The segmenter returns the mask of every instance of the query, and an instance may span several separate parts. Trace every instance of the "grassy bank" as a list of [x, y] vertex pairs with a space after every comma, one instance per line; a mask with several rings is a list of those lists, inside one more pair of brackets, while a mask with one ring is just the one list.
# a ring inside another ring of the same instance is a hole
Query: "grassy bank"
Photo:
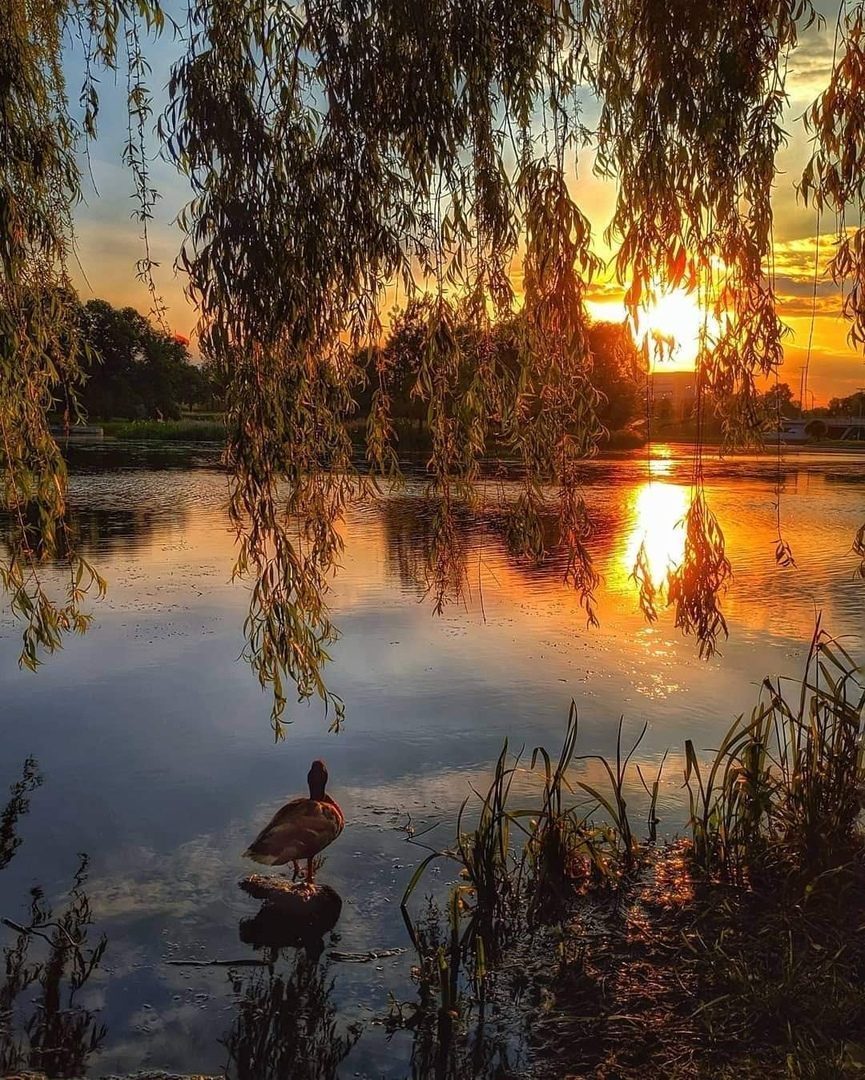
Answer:
[[155, 420], [116, 420], [100, 422], [105, 436], [124, 441], [143, 441], [202, 442], [225, 441], [225, 428], [223, 422], [217, 419], [199, 419], [185, 418], [180, 420], [159, 421]]
[[[657, 842], [660, 772], [647, 775], [632, 763], [640, 742], [626, 749], [620, 733], [613, 761], [577, 755], [577, 710], [573, 709], [558, 761], [539, 747], [525, 765], [502, 751], [488, 792], [463, 805], [453, 846], [425, 857], [404, 897], [404, 912], [417, 955], [418, 1000], [396, 1006], [391, 1022], [425, 1033], [423, 1046], [437, 1076], [466, 1076], [467, 1052], [491, 1063], [477, 1075], [496, 1076], [506, 1050], [489, 1017], [517, 1002], [536, 1075], [554, 1077], [809, 1077], [861, 1076], [865, 1061], [865, 845], [861, 827], [865, 773], [862, 724], [865, 698], [855, 665], [837, 644], [818, 629], [799, 685], [766, 681], [751, 717], [739, 717], [709, 759], [685, 741], [683, 783], [691, 803], [686, 835], [664, 846]], [[418, 915], [417, 893], [431, 864], [449, 864], [457, 881], [445, 902]], [[514, 779], [535, 773], [540, 790], [533, 804], [511, 796]], [[628, 802], [638, 779], [648, 807], [645, 823], [632, 821]]]

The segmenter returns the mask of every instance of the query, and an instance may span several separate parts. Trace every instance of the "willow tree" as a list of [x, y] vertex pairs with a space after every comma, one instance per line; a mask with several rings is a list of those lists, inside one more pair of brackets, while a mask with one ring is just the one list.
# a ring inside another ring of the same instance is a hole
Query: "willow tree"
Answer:
[[[822, 215], [826, 211], [833, 215], [835, 230], [833, 253], [829, 265], [831, 276], [844, 293], [843, 314], [849, 322], [849, 340], [854, 347], [865, 348], [865, 2], [856, 0], [840, 5], [836, 24], [832, 68], [828, 85], [805, 117], [816, 147], [801, 180], [802, 194], [816, 206], [818, 241]], [[861, 559], [859, 574], [865, 579], [865, 526], [864, 522], [854, 539], [854, 550]]]
[[[787, 58], [814, 14], [807, 0], [584, 0], [305, 0], [191, 0], [181, 31], [186, 50], [174, 67], [155, 140], [192, 185], [179, 260], [198, 311], [200, 349], [227, 379], [231, 513], [239, 543], [236, 572], [254, 580], [246, 631], [249, 658], [263, 686], [272, 688], [277, 733], [291, 685], [302, 700], [317, 694], [342, 714], [321, 673], [336, 632], [327, 609], [327, 586], [341, 547], [336, 523], [351, 502], [372, 495], [378, 479], [399, 473], [383, 352], [375, 370], [365, 469], [353, 465], [348, 428], [362, 366], [397, 298], [427, 298], [414, 394], [424, 407], [432, 440], [429, 493], [435, 512], [428, 570], [432, 584], [450, 580], [460, 544], [454, 513], [477, 497], [480, 458], [493, 437], [521, 463], [521, 493], [503, 509], [513, 549], [538, 560], [545, 556], [544, 516], [555, 513], [569, 581], [595, 620], [591, 524], [580, 486], [580, 463], [594, 452], [601, 434], [584, 298], [600, 267], [588, 219], [573, 196], [579, 155], [594, 142], [597, 170], [619, 186], [608, 238], [634, 320], [659, 288], [681, 285], [698, 293], [706, 314], [698, 363], [698, 416], [719, 410], [732, 442], [753, 432], [756, 378], [776, 371], [784, 351], [773, 281], [771, 194], [782, 132]], [[163, 24], [156, 2], [4, 0], [2, 110], [3, 378], [1, 392], [8, 502], [22, 517], [22, 552], [7, 563], [14, 604], [27, 620], [31, 656], [78, 620], [82, 586], [99, 580], [66, 545], [75, 584], [66, 604], [46, 605], [35, 623], [27, 606], [41, 553], [54, 554], [63, 511], [63, 467], [44, 420], [59, 393], [73, 410], [77, 343], [62, 314], [82, 140], [95, 136], [97, 66], [127, 67], [131, 120], [126, 154], [145, 227], [154, 202], [147, 174], [146, 34]], [[663, 590], [680, 626], [709, 654], [726, 626], [719, 601], [730, 573], [721, 529], [705, 499], [698, 446], [683, 560]], [[832, 99], [832, 87], [812, 117], [822, 151], [807, 191], [834, 205], [863, 198], [862, 114], [849, 87]], [[61, 63], [64, 33], [78, 33], [86, 59], [81, 121], [67, 103]], [[832, 81], [849, 80], [861, 99], [860, 4], [844, 40], [852, 59]], [[660, 599], [641, 555], [635, 569], [645, 613], [654, 618]], [[842, 234], [837, 275], [848, 277], [861, 244]], [[509, 364], [494, 345], [497, 328], [507, 319], [516, 327]], [[601, 104], [597, 130], [588, 130], [580, 108], [588, 94]], [[848, 293], [847, 312], [861, 337], [861, 286]], [[38, 506], [39, 545], [27, 539]], [[846, 173], [840, 192], [825, 167]], [[149, 282], [151, 265], [146, 247], [139, 270]]]

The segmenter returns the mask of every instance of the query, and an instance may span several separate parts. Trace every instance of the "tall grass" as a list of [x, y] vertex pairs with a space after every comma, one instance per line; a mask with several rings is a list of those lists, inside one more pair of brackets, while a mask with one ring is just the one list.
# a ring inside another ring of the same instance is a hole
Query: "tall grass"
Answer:
[[[429, 853], [411, 877], [401, 907], [426, 978], [436, 982], [439, 1005], [449, 1013], [460, 1012], [460, 995], [467, 986], [482, 996], [484, 980], [517, 935], [538, 924], [564, 918], [581, 891], [624, 884], [644, 865], [657, 838], [657, 806], [664, 761], [650, 783], [632, 760], [646, 732], [645, 725], [629, 751], [623, 748], [623, 720], [618, 724], [615, 759], [577, 754], [578, 712], [572, 702], [563, 744], [556, 761], [543, 746], [534, 748], [528, 770], [520, 767], [520, 755], [509, 761], [506, 741], [486, 793], [475, 792], [460, 808], [454, 846]], [[842, 865], [857, 843], [857, 829], [865, 798], [864, 689], [850, 655], [817, 623], [800, 682], [764, 680], [758, 704], [748, 718], [738, 717], [709, 761], [702, 760], [691, 739], [685, 742], [685, 786], [689, 794], [690, 859], [698, 872], [740, 885], [798, 877], [808, 887], [817, 877]], [[455, 864], [456, 880], [444, 911], [447, 929], [436, 943], [434, 958], [410, 916], [410, 902], [431, 863], [440, 858]], [[625, 796], [635, 771], [649, 801], [645, 841], [634, 833]], [[540, 775], [540, 799], [530, 807], [510, 805], [516, 774]], [[597, 761], [608, 783], [600, 785], [580, 778], [579, 764]]]
[[107, 421], [102, 424], [104, 434], [121, 441], [186, 442], [225, 442], [225, 425], [222, 420], [185, 418], [178, 420], [147, 420]]
[[[545, 747], [536, 747], [531, 760], [532, 771], [541, 763], [544, 777], [540, 809], [536, 811], [522, 811], [518, 816], [530, 819], [520, 867], [528, 872], [530, 910], [542, 918], [555, 914], [559, 902], [572, 899], [575, 889], [614, 883], [635, 868], [639, 855], [639, 844], [631, 825], [625, 793], [631, 761], [647, 730], [645, 725], [631, 748], [624, 754], [622, 745], [623, 717], [618, 724], [615, 759], [612, 763], [600, 755], [577, 755], [578, 715], [576, 705], [572, 701], [563, 746], [555, 765]], [[608, 780], [607, 790], [575, 778], [569, 780], [567, 774], [573, 764], [593, 760], [599, 763]], [[655, 814], [661, 770], [652, 789], [646, 788], [650, 798], [649, 818], [652, 841], [655, 834]], [[567, 804], [567, 793], [588, 795], [589, 801]]]
[[686, 780], [690, 801], [690, 826], [695, 858], [704, 869], [741, 885], [756, 875], [782, 869], [810, 878], [844, 862], [853, 845], [865, 789], [865, 745], [862, 740], [865, 693], [856, 665], [839, 643], [823, 631], [818, 620], [799, 687], [789, 689], [782, 680], [764, 680], [760, 700], [748, 720], [741, 715], [729, 730], [709, 765], [702, 768], [692, 741], [686, 741]]
[[423, 942], [409, 913], [408, 902], [421, 881], [428, 866], [435, 860], [444, 859], [457, 864], [458, 882], [451, 891], [447, 911], [451, 932], [447, 951], [439, 946], [440, 966], [447, 964], [449, 986], [453, 981], [452, 999], [456, 999], [456, 983], [462, 960], [469, 955], [472, 959], [471, 969], [474, 981], [482, 985], [488, 958], [494, 959], [507, 941], [515, 921], [521, 875], [511, 842], [511, 826], [516, 820], [508, 807], [511, 786], [518, 764], [518, 758], [508, 765], [508, 745], [506, 740], [496, 764], [491, 784], [485, 794], [475, 793], [478, 803], [477, 823], [472, 830], [465, 827], [470, 798], [464, 801], [458, 814], [455, 844], [452, 848], [430, 853], [414, 872], [403, 897], [402, 910], [412, 941], [419, 953], [423, 953]]
[[[865, 691], [854, 661], [817, 623], [800, 680], [764, 680], [755, 709], [737, 719], [709, 758], [686, 740], [684, 778], [689, 801], [688, 839], [657, 847], [658, 803], [665, 758], [651, 779], [633, 761], [646, 729], [626, 751], [619, 721], [614, 759], [578, 754], [578, 714], [573, 703], [559, 758], [536, 746], [526, 767], [502, 749], [488, 789], [463, 802], [453, 847], [429, 853], [413, 876], [403, 899], [403, 912], [418, 954], [419, 1003], [407, 1024], [418, 1031], [438, 1077], [463, 1076], [459, 1047], [508, 991], [520, 995], [539, 955], [555, 986], [579, 1022], [607, 1024], [609, 1075], [645, 1076], [646, 1053], [664, 1052], [682, 1057], [684, 1077], [698, 1060], [709, 1068], [728, 1060], [731, 1067], [704, 1075], [770, 1076], [766, 1063], [784, 1061], [789, 1076], [847, 1075], [849, 1060], [859, 1061], [865, 1001], [862, 933], [865, 839], [861, 830], [865, 793]], [[408, 909], [430, 863], [444, 857], [454, 866], [456, 879], [441, 910], [431, 904], [427, 920], [416, 927]], [[645, 840], [633, 830], [626, 793], [634, 791], [635, 772], [649, 802]], [[538, 793], [512, 806], [516, 777], [520, 792], [536, 776]], [[601, 781], [592, 781], [579, 767], [589, 761], [600, 764]], [[618, 1035], [608, 1022], [621, 1014], [634, 1023]], [[583, 1053], [587, 1069], [595, 1053], [584, 1046], [567, 1054]]]
[[[489, 787], [463, 802], [458, 816], [456, 841], [451, 848], [431, 851], [416, 869], [403, 896], [402, 911], [409, 933], [420, 959], [418, 971], [427, 1001], [434, 986], [441, 1014], [459, 1014], [466, 987], [483, 999], [485, 976], [498, 963], [517, 935], [532, 927], [564, 916], [575, 895], [586, 888], [615, 883], [634, 868], [639, 848], [630, 824], [624, 792], [630, 761], [646, 729], [627, 753], [622, 753], [622, 725], [620, 721], [615, 763], [593, 755], [577, 757], [578, 713], [572, 702], [563, 746], [556, 762], [543, 746], [534, 749], [529, 770], [520, 768], [520, 754], [509, 762], [507, 740], [497, 761]], [[435, 936], [412, 920], [409, 904], [431, 863], [443, 859], [455, 864], [457, 876], [444, 910], [446, 928]], [[534, 774], [540, 769], [542, 780], [540, 803], [530, 808], [511, 805], [512, 786], [517, 773]], [[569, 780], [567, 773], [576, 762], [597, 759], [610, 780], [609, 792], [577, 779]], [[466, 824], [474, 816], [474, 828]]]

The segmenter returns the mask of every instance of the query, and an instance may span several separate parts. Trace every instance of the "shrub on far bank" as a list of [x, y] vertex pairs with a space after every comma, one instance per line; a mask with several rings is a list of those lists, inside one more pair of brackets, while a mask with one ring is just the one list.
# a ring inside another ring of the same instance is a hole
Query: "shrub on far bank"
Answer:
[[222, 442], [225, 438], [225, 424], [220, 420], [181, 419], [163, 421], [153, 420], [107, 421], [101, 425], [105, 435], [123, 441], [163, 441]]

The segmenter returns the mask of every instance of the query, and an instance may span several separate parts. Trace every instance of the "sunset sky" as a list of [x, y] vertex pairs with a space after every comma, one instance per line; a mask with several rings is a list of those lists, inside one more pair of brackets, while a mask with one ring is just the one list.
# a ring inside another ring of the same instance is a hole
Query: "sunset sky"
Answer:
[[[788, 146], [780, 155], [775, 199], [777, 287], [781, 300], [781, 315], [792, 330], [781, 377], [797, 391], [811, 331], [817, 225], [815, 213], [798, 203], [794, 188], [808, 155], [808, 141], [800, 117], [826, 83], [832, 60], [835, 4], [820, 0], [816, 6], [827, 16], [826, 26], [809, 29], [791, 60], [788, 79], [789, 106], [787, 114]], [[113, 86], [103, 81], [99, 139], [91, 148], [90, 179], [85, 183], [86, 201], [77, 212], [79, 266], [73, 269], [82, 297], [102, 297], [117, 305], [132, 305], [145, 312], [151, 306], [146, 289], [135, 277], [135, 263], [143, 254], [139, 224], [130, 216], [133, 209], [131, 176], [120, 160], [126, 131], [125, 82]], [[832, 237], [825, 232], [819, 244], [821, 275], [817, 289], [808, 403], [824, 403], [831, 397], [852, 393], [865, 385], [864, 359], [848, 345], [846, 324], [840, 316], [840, 297], [834, 285], [822, 275], [832, 247]], [[151, 227], [151, 252], [160, 265], [156, 273], [157, 285], [168, 306], [168, 321], [175, 331], [190, 336], [195, 322], [195, 310], [183, 295], [183, 278], [172, 269], [181, 238], [173, 219], [189, 197], [188, 186], [170, 165], [157, 159], [152, 162], [152, 180], [161, 195]], [[593, 175], [593, 152], [583, 151], [572, 191], [593, 224], [597, 252], [606, 258], [611, 255], [602, 238], [613, 208], [616, 186]], [[600, 279], [591, 286], [588, 307], [595, 318], [622, 319], [622, 289], [613, 281]], [[171, 64], [183, 47], [168, 34], [151, 49], [157, 112], [161, 106]], [[672, 304], [667, 319], [676, 324], [657, 328], [685, 338], [694, 331], [687, 328], [689, 304]], [[584, 120], [591, 127], [598, 115], [597, 102], [586, 96]], [[70, 87], [81, 82], [70, 60]]]

